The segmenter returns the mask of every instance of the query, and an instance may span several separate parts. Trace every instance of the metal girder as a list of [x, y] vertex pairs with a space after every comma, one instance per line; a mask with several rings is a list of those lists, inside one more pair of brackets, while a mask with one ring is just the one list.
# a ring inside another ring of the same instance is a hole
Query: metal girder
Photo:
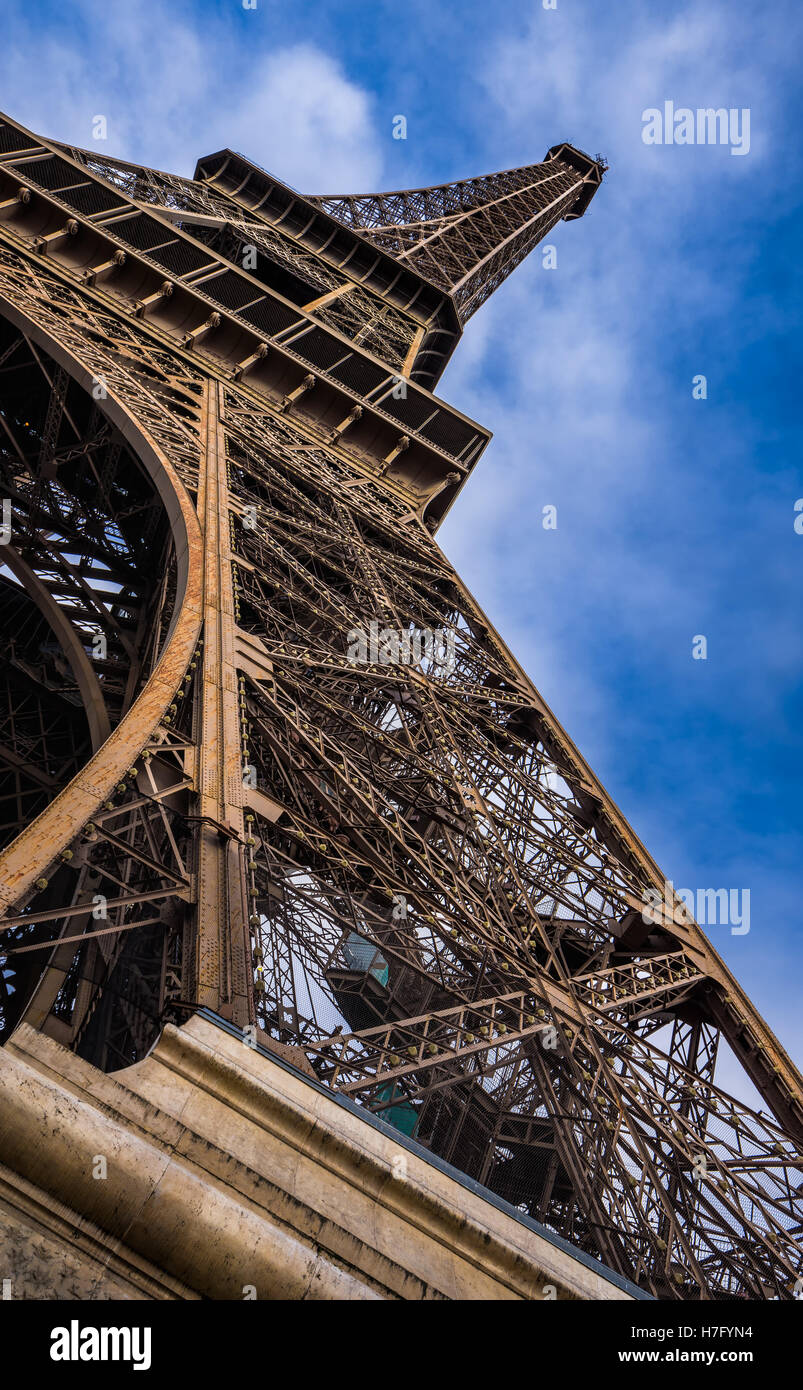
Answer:
[[602, 180], [605, 165], [570, 146], [560, 146], [549, 152], [544, 163], [444, 185], [365, 195], [320, 195], [307, 199], [349, 226], [359, 229], [371, 242], [449, 292], [455, 301], [463, 324], [561, 219], [581, 215]]
[[[142, 1057], [163, 1024], [203, 1005], [298, 1049], [322, 1079], [662, 1298], [791, 1297], [800, 1270], [802, 1086], [798, 1072], [696, 924], [670, 909], [648, 921], [641, 910], [663, 876], [430, 535], [488, 436], [419, 386], [395, 401], [399, 372], [433, 381], [464, 320], [559, 218], [580, 215], [600, 181], [602, 164], [563, 144], [540, 165], [457, 184], [360, 198], [304, 199], [229, 150], [203, 160], [193, 181], [49, 144], [7, 123], [0, 163], [1, 387], [20, 386], [15, 407], [1, 412], [0, 464], [20, 535], [18, 583], [0, 589], [20, 632], [4, 673], [8, 844], [0, 852], [1, 1007], [7, 1030], [22, 1016], [109, 1070]], [[754, 1110], [718, 1086], [716, 1063], [725, 1041], [773, 1114]], [[93, 697], [81, 651], [109, 709], [110, 737], [91, 756], [85, 727]], [[413, 646], [420, 633], [449, 634], [448, 657]], [[107, 666], [87, 655], [90, 633], [107, 638]], [[256, 272], [242, 264], [247, 245], [261, 258]]]

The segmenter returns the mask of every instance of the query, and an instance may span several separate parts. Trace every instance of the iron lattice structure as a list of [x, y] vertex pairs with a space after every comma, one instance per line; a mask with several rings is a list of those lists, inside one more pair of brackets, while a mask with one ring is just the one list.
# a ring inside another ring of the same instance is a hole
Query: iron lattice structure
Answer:
[[[0, 680], [0, 894], [2, 1035], [25, 1020], [109, 1071], [141, 1059], [165, 1023], [207, 1006], [385, 1119], [495, 1192], [661, 1298], [793, 1298], [800, 1270], [801, 1077], [697, 925], [670, 903], [645, 921], [644, 895], [665, 879], [439, 549], [433, 535], [490, 437], [431, 393], [467, 318], [556, 221], [580, 216], [600, 182], [604, 167], [567, 144], [554, 147], [541, 165], [444, 187], [365, 197], [303, 197], [230, 150], [203, 159], [189, 180], [45, 141], [5, 118], [0, 130], [0, 487], [10, 525], [0, 559], [0, 603], [6, 620]], [[454, 660], [402, 660], [422, 631], [448, 633]], [[730, 1095], [716, 1080], [722, 1056], [753, 1085], [765, 1110]], [[356, 661], [353, 638], [360, 630], [375, 640]]]

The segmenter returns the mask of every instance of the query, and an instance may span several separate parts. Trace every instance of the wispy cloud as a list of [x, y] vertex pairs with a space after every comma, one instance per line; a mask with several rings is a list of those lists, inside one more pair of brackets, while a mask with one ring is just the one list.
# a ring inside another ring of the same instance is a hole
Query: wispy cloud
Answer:
[[[4, 18], [4, 52], [0, 64], [4, 109], [43, 134], [93, 148], [93, 117], [106, 116], [108, 138], [96, 145], [101, 151], [177, 172], [191, 172], [199, 156], [227, 146], [240, 150], [301, 190], [375, 185], [381, 162], [370, 93], [348, 78], [341, 63], [309, 41], [271, 43], [271, 21], [258, 11], [240, 12], [237, 25], [220, 12], [193, 13], [192, 7], [162, 3], [110, 6], [103, 0], [75, 0], [64, 20], [56, 14], [44, 29], [39, 12], [28, 6], [10, 6]], [[252, 14], [254, 44], [249, 43]]]

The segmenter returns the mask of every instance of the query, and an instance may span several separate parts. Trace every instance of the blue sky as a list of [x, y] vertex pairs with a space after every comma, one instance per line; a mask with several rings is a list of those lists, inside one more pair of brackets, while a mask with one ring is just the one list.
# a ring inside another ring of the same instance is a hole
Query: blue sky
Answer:
[[[40, 3], [5, 0], [0, 107], [41, 133], [90, 146], [93, 116], [107, 116], [105, 152], [189, 174], [197, 156], [230, 144], [304, 192], [359, 192], [443, 181], [534, 162], [562, 138], [608, 158], [611, 168], [585, 219], [556, 229], [557, 269], [546, 271], [537, 250], [471, 322], [439, 391], [496, 436], [441, 533], [441, 543], [653, 855], [678, 887], [750, 889], [751, 931], [742, 937], [714, 925], [708, 933], [798, 1063], [803, 1055], [800, 1009], [803, 764], [801, 579], [803, 536], [794, 533], [794, 502], [803, 495], [798, 423], [801, 177], [799, 59], [803, 12], [796, 3], [562, 0], [550, 11], [538, 0], [460, 0], [261, 0], [247, 11], [240, 0]], [[751, 109], [751, 151], [742, 158], [719, 146], [645, 146], [641, 112], [667, 100], [678, 106]], [[692, 660], [692, 639], [700, 633], [709, 641], [707, 661]], [[708, 379], [708, 400], [692, 400], [692, 377]], [[557, 531], [540, 526], [547, 503], [558, 507]], [[393, 116], [407, 116], [407, 140], [392, 139]]]

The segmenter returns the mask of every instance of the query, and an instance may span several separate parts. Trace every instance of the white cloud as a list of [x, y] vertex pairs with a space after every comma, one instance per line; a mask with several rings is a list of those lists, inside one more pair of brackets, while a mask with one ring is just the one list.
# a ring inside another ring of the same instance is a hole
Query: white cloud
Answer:
[[99, 151], [176, 172], [191, 173], [198, 157], [223, 147], [233, 147], [301, 190], [316, 192], [374, 186], [379, 177], [381, 144], [370, 95], [347, 76], [339, 62], [308, 42], [272, 47], [268, 18], [256, 32], [251, 50], [221, 21], [155, 0], [146, 7], [110, 6], [100, 0], [78, 0], [71, 8], [71, 28], [41, 33], [33, 10], [12, 11], [5, 22], [3, 54], [0, 59], [4, 109], [16, 120], [51, 138], [93, 148], [92, 119], [100, 113], [108, 119], [108, 140], [97, 144]]
[[345, 78], [337, 63], [311, 46], [301, 45], [270, 56], [253, 76], [251, 87], [253, 94], [231, 113], [229, 144], [238, 139], [240, 151], [273, 150], [273, 172], [277, 172], [280, 163], [284, 177], [300, 190], [311, 192], [347, 192], [355, 188], [374, 188], [380, 177], [379, 145], [368, 95]]
[[[730, 6], [711, 3], [702, 11], [692, 5], [672, 17], [645, 15], [643, 8], [624, 6], [606, 25], [588, 24], [567, 10], [550, 15], [535, 6], [525, 35], [503, 39], [489, 55], [481, 78], [506, 127], [535, 122], [584, 147], [586, 139], [598, 150], [628, 152], [628, 163], [619, 175], [637, 175], [642, 189], [649, 174], [672, 187], [673, 196], [692, 197], [696, 181], [689, 178], [690, 160], [678, 161], [642, 144], [642, 111], [668, 99], [692, 107], [753, 107], [751, 164], [768, 151], [767, 127], [776, 110], [773, 86], [768, 77], [768, 43], [781, 68], [786, 60], [782, 25], [767, 25], [766, 16], [745, 14], [737, 25]], [[757, 30], [763, 62], [752, 61], [751, 27]]]

